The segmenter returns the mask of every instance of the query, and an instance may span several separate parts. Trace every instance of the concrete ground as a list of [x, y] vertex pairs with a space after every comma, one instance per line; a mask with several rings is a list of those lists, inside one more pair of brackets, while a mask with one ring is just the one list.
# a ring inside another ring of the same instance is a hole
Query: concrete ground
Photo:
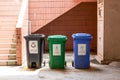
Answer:
[[90, 68], [88, 69], [74, 69], [76, 68], [72, 67], [71, 62], [73, 59], [73, 53], [68, 53], [70, 54], [66, 54], [66, 57], [67, 65], [65, 69], [50, 69], [48, 63], [47, 64], [48, 60], [48, 54], [46, 54], [44, 55], [44, 59], [46, 62], [46, 66], [39, 69], [28, 69], [24, 66], [1, 66], [0, 69], [0, 80], [120, 80], [120, 62], [113, 62], [108, 65], [102, 65], [97, 62], [94, 57], [96, 55], [91, 55], [91, 59]]

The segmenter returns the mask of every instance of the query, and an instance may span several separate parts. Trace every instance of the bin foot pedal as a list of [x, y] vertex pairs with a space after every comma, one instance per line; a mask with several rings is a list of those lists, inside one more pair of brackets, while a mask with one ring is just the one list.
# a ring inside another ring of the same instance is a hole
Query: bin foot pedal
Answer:
[[31, 67], [32, 68], [37, 68], [36, 62], [32, 62]]

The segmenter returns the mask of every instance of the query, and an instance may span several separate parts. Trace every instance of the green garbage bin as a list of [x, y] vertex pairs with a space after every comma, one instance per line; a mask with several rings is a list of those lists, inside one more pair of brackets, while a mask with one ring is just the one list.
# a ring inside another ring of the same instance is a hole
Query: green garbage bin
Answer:
[[58, 68], [62, 68], [60, 69], [65, 68], [66, 63], [65, 60], [65, 46], [67, 38], [66, 36], [62, 35], [50, 35], [52, 36], [48, 36], [49, 50], [49, 56], [50, 58], [49, 65], [51, 69]]

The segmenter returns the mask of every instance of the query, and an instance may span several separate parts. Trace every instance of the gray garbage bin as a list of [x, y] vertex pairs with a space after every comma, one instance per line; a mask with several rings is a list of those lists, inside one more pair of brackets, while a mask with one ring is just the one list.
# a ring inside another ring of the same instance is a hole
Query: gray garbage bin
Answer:
[[42, 63], [42, 56], [44, 52], [45, 48], [44, 50], [45, 46], [45, 35], [43, 34], [30, 34], [32, 35], [28, 35], [24, 37], [26, 41], [26, 45], [27, 55], [27, 64], [28, 68], [40, 68]]

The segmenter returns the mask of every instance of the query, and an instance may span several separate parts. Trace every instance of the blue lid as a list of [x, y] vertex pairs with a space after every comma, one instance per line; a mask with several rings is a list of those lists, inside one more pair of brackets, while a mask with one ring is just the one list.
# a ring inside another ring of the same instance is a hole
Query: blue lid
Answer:
[[82, 39], [92, 39], [92, 38], [91, 34], [85, 33], [75, 33], [77, 34], [73, 34], [72, 37], [76, 39], [79, 39], [77, 38]]

